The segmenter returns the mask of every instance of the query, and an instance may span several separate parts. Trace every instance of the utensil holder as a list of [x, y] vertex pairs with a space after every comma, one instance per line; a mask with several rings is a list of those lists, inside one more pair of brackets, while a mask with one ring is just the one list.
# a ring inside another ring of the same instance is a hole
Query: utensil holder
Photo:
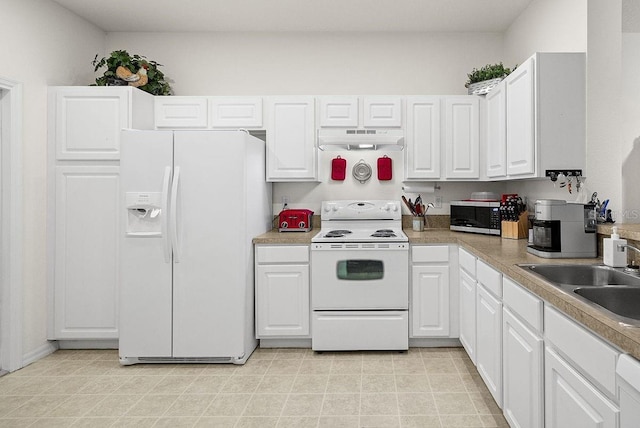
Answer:
[[424, 231], [424, 221], [423, 217], [419, 217], [415, 216], [412, 219], [412, 230], [415, 231], [420, 231], [418, 232]]
[[528, 238], [528, 212], [524, 212], [520, 213], [518, 221], [501, 221], [501, 234], [502, 238], [511, 239], [524, 239]]

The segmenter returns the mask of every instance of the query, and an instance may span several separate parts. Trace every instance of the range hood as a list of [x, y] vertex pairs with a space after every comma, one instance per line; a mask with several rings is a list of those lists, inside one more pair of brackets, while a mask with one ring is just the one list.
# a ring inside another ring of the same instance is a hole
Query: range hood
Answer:
[[364, 150], [379, 150], [398, 151], [403, 149], [404, 145], [404, 132], [400, 129], [318, 129], [318, 149], [325, 151]]

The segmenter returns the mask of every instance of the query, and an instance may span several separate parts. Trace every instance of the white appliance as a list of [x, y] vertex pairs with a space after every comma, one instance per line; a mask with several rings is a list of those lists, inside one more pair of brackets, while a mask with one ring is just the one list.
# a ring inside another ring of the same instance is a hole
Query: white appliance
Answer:
[[265, 182], [265, 143], [241, 131], [151, 131], [125, 130], [122, 135], [121, 152], [121, 190], [123, 206], [121, 252], [120, 325], [119, 355], [121, 364], [164, 362], [244, 363], [258, 344], [254, 334], [253, 253], [252, 238], [272, 228], [271, 185]]
[[317, 351], [340, 350], [408, 350], [408, 239], [402, 230], [400, 201], [377, 200], [359, 201], [347, 200], [343, 201], [323, 201], [321, 211], [321, 231], [312, 238], [311, 252], [312, 328], [312, 349]]

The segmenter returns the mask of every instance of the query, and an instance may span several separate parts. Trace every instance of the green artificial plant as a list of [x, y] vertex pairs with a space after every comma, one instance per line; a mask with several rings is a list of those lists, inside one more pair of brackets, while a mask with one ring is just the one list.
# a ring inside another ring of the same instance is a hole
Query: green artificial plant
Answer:
[[[504, 67], [502, 62], [496, 64], [489, 64], [479, 69], [474, 68], [471, 73], [468, 74], [468, 80], [464, 86], [468, 88], [471, 84], [497, 78], [503, 78], [509, 75], [513, 71], [510, 69]], [[516, 65], [513, 70], [517, 67]]]
[[97, 53], [92, 63], [96, 72], [102, 67], [106, 66], [107, 69], [102, 76], [98, 77], [92, 86], [121, 86], [128, 85], [128, 82], [122, 80], [116, 76], [116, 69], [120, 66], [124, 67], [134, 73], [140, 69], [144, 65], [147, 69], [148, 83], [138, 88], [154, 95], [172, 95], [172, 90], [164, 75], [157, 67], [163, 66], [155, 61], [147, 60], [146, 57], [135, 54], [131, 55], [125, 50], [117, 50], [110, 53], [110, 56], [99, 59]]

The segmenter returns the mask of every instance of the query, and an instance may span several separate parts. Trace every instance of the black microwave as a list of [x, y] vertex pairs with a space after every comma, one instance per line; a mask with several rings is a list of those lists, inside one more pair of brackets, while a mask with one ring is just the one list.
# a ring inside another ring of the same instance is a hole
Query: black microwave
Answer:
[[450, 230], [493, 235], [501, 235], [500, 201], [450, 201]]

